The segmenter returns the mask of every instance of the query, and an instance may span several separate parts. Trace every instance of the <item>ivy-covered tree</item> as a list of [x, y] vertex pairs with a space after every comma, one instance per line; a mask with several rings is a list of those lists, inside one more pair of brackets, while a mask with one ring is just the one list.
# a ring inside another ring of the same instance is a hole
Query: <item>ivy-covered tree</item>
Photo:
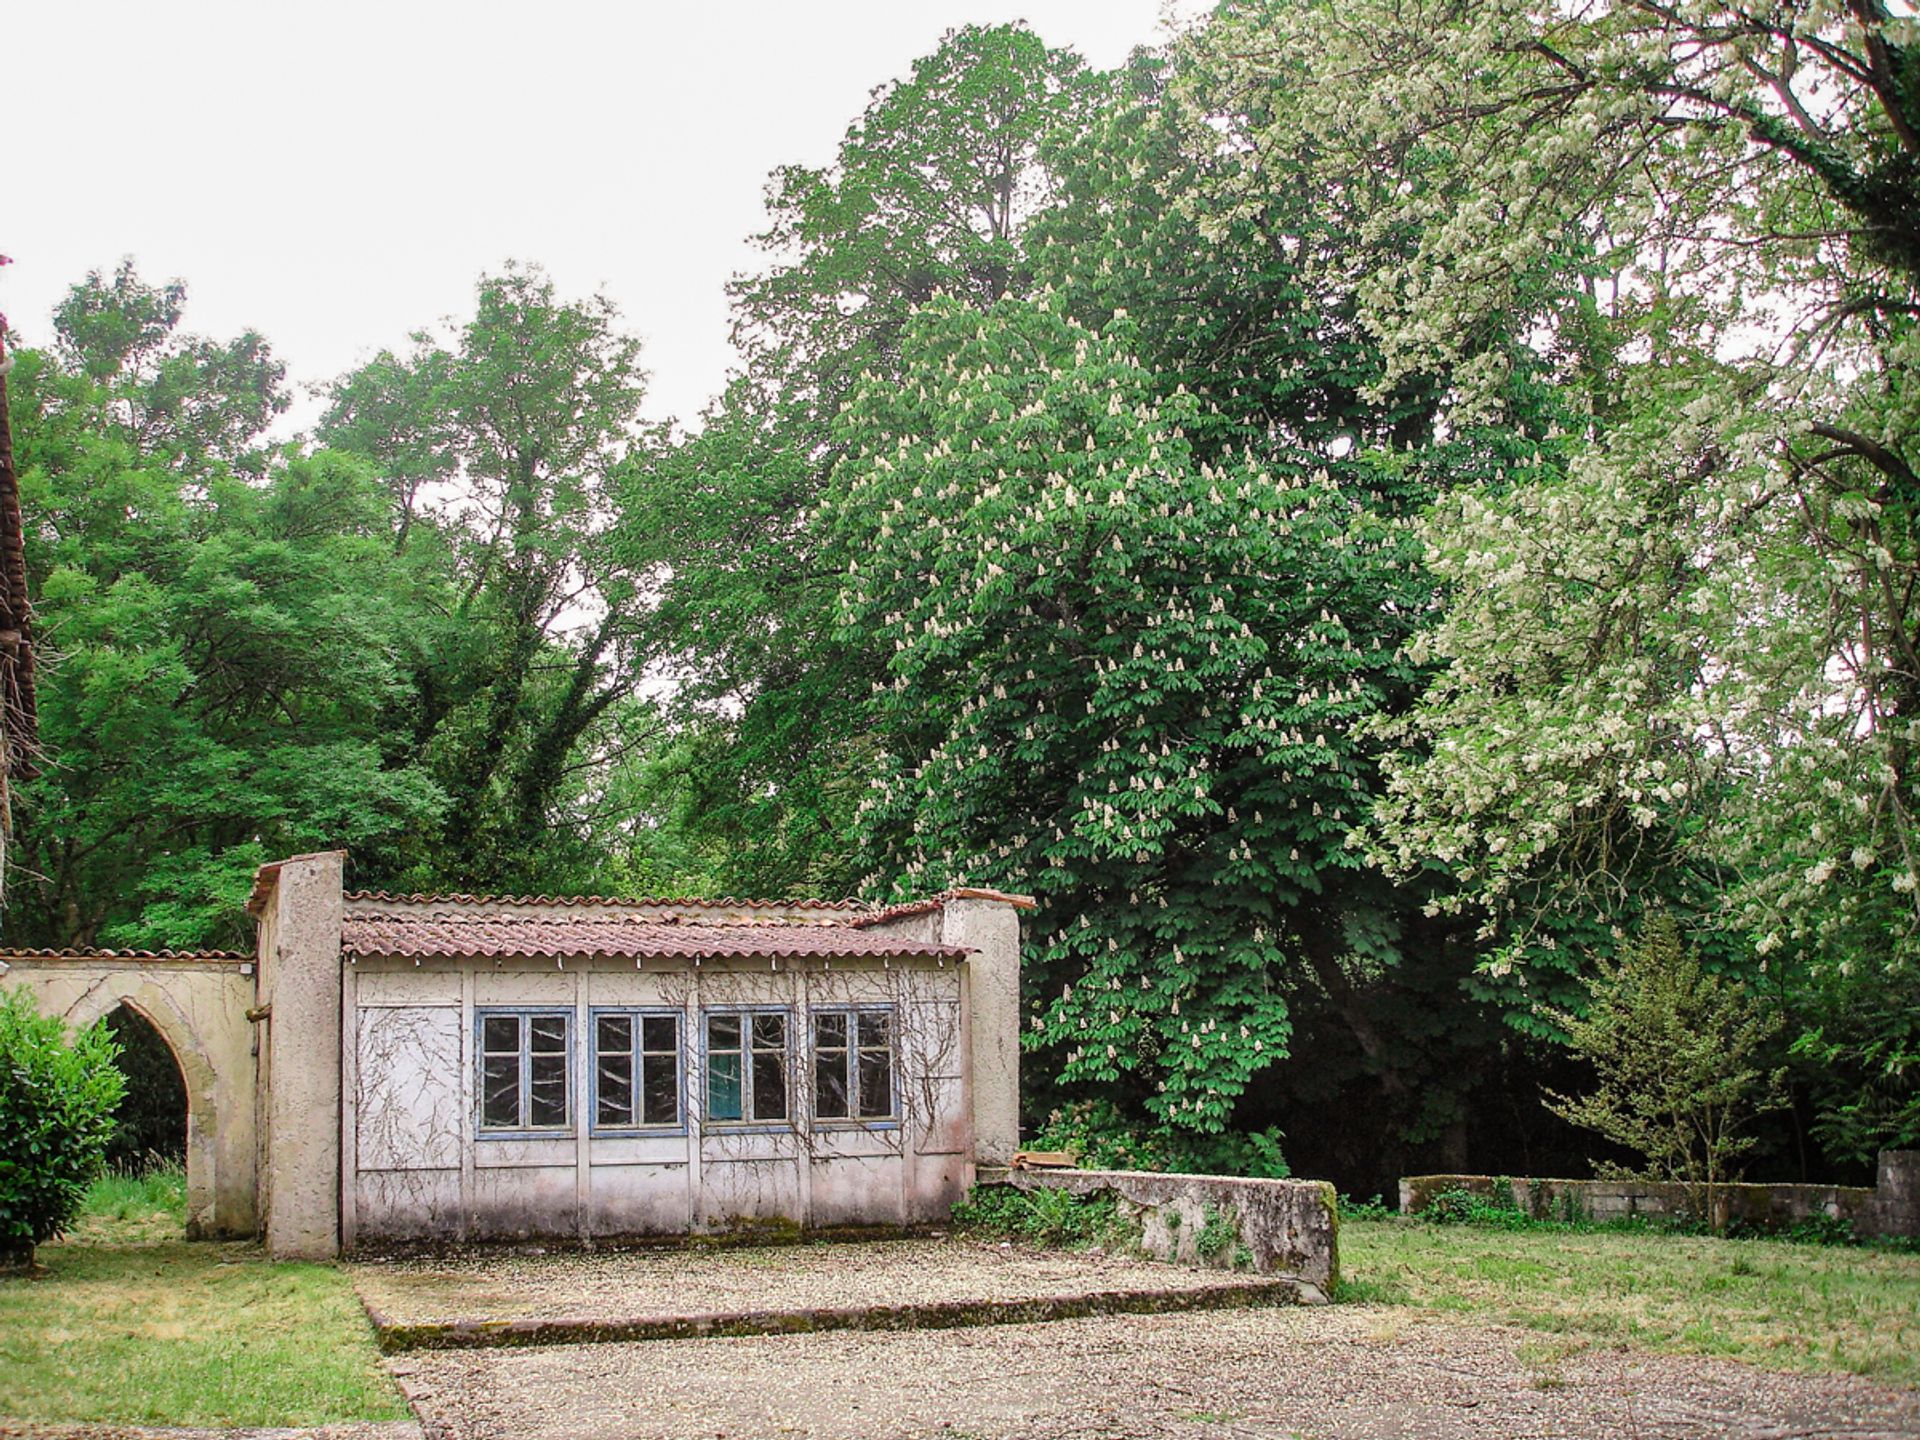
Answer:
[[331, 447], [363, 457], [385, 477], [393, 503], [395, 570], [443, 577], [445, 607], [420, 614], [408, 696], [395, 708], [393, 741], [407, 761], [431, 772], [449, 800], [430, 843], [365, 855], [367, 877], [398, 883], [462, 882], [511, 889], [577, 887], [599, 867], [602, 775], [655, 732], [638, 688], [651, 653], [649, 579], [613, 544], [615, 477], [642, 442], [636, 415], [645, 389], [636, 340], [618, 330], [616, 309], [602, 297], [565, 301], [537, 268], [513, 267], [479, 282], [475, 313], [447, 344], [423, 333], [407, 357], [384, 354], [335, 384], [318, 436]]

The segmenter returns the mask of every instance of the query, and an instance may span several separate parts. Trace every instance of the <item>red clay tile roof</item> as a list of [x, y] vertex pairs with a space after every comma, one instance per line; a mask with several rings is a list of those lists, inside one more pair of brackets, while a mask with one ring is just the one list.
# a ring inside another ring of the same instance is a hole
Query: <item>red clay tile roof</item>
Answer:
[[177, 951], [169, 949], [153, 950], [81, 949], [69, 947], [60, 949], [0, 948], [0, 960], [19, 959], [59, 959], [92, 960], [96, 959], [231, 962], [251, 962], [255, 957], [250, 953], [222, 951]]
[[422, 905], [506, 905], [556, 907], [618, 906], [635, 907], [670, 907], [727, 909], [794, 909], [840, 912], [859, 912], [868, 908], [858, 900], [715, 898], [619, 897], [523, 895], [484, 895], [461, 893], [422, 893], [404, 894], [362, 890], [345, 892], [346, 901]]
[[521, 915], [362, 913], [345, 916], [342, 947], [347, 957], [576, 957], [712, 959], [725, 958], [793, 959], [810, 958], [961, 958], [970, 953], [966, 948], [869, 935], [844, 925], [761, 923], [703, 924], [619, 915], [532, 917]]
[[996, 900], [1011, 904], [1020, 909], [1031, 910], [1038, 906], [1034, 897], [986, 889], [964, 887], [944, 891], [922, 899], [890, 905], [852, 918], [847, 923], [856, 928], [863, 928], [887, 921], [940, 911], [951, 900], [972, 898]]

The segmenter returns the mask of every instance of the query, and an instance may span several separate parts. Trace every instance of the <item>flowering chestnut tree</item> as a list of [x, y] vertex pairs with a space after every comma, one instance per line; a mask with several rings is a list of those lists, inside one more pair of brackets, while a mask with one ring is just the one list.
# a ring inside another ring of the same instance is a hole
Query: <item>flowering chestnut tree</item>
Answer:
[[1056, 312], [1044, 297], [976, 310], [951, 301], [925, 306], [906, 333], [902, 374], [858, 389], [840, 425], [845, 448], [825, 514], [846, 571], [840, 613], [847, 634], [878, 638], [891, 659], [865, 710], [880, 756], [859, 819], [861, 848], [882, 876], [918, 893], [948, 883], [1009, 883], [1037, 890], [1042, 904], [1027, 962], [1033, 1044], [1056, 1052], [1063, 1081], [1127, 1082], [1160, 1120], [1201, 1132], [1221, 1130], [1250, 1080], [1289, 1046], [1288, 989], [1310, 970], [1336, 982], [1338, 961], [1367, 943], [1369, 875], [1347, 834], [1373, 797], [1358, 726], [1412, 683], [1402, 645], [1429, 597], [1410, 535], [1302, 457], [1201, 463], [1187, 436], [1202, 414], [1190, 393], [1160, 396], [1124, 314], [1097, 331]]

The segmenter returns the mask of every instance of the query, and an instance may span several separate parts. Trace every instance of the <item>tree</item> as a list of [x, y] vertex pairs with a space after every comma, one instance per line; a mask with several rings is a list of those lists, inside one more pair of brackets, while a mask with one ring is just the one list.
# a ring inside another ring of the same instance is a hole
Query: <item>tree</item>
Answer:
[[637, 414], [645, 389], [636, 340], [617, 330], [618, 312], [604, 297], [564, 302], [537, 268], [513, 267], [479, 282], [475, 313], [448, 346], [423, 333], [405, 359], [386, 354], [336, 383], [318, 435], [328, 445], [365, 458], [385, 476], [396, 512], [392, 548], [448, 575], [445, 610], [425, 623], [399, 728], [402, 753], [434, 775], [449, 802], [427, 852], [368, 855], [368, 873], [397, 883], [458, 874], [476, 885], [518, 889], [568, 886], [597, 867], [595, 776], [653, 731], [637, 692], [651, 653], [649, 578], [612, 544], [614, 479], [638, 447]]
[[1463, 883], [1456, 903], [1487, 918], [1495, 969], [1559, 984], [1579, 968], [1544, 923], [1559, 914], [1629, 924], [1648, 875], [1675, 877], [1808, 1005], [1835, 1003], [1848, 982], [1911, 996], [1920, 928], [1912, 763], [1916, 566], [1911, 399], [1920, 256], [1911, 22], [1876, 4], [1740, 9], [1618, 0], [1554, 11], [1521, 4], [1231, 6], [1193, 42], [1250, 88], [1284, 76], [1294, 102], [1218, 139], [1252, 158], [1213, 191], [1227, 214], [1255, 204], [1304, 152], [1327, 187], [1385, 178], [1387, 199], [1362, 214], [1362, 235], [1415, 232], [1411, 254], [1370, 268], [1357, 293], [1387, 362], [1375, 396], [1407, 374], [1446, 375], [1444, 425], [1502, 416], [1516, 363], [1536, 364], [1582, 406], [1551, 463], [1441, 503], [1428, 529], [1429, 560], [1452, 600], [1425, 647], [1444, 673], [1413, 714], [1378, 722], [1396, 752], [1375, 853], [1404, 874], [1440, 860]]
[[1322, 903], [1361, 867], [1346, 834], [1370, 797], [1353, 725], [1413, 676], [1397, 655], [1424, 582], [1408, 568], [1399, 531], [1311, 467], [1311, 457], [1205, 466], [1185, 436], [1199, 409], [1191, 395], [1160, 398], [1133, 353], [1139, 337], [1124, 318], [1096, 333], [1041, 304], [1004, 300], [982, 315], [955, 301], [926, 306], [903, 338], [904, 376], [859, 390], [846, 415], [829, 514], [843, 571], [842, 637], [878, 637], [892, 657], [864, 720], [880, 749], [859, 835], [874, 877], [918, 891], [964, 881], [1029, 885], [1043, 898], [1027, 963], [1034, 1035], [1068, 1083], [1127, 1086], [1153, 1116], [1190, 1134], [1222, 1131], [1251, 1079], [1287, 1051], [1289, 990], [1309, 973], [1338, 985], [1342, 959], [1386, 942], [1365, 906]]
[[117, 1048], [101, 1025], [74, 1034], [56, 1017], [39, 1015], [26, 991], [15, 989], [0, 997], [0, 1268], [30, 1266], [35, 1246], [60, 1234], [71, 1221], [99, 1167], [114, 1129], [114, 1112], [124, 1093], [124, 1079], [114, 1063]]
[[241, 942], [249, 932], [241, 907], [255, 867], [271, 856], [333, 845], [357, 847], [405, 834], [435, 814], [443, 799], [429, 776], [389, 754], [380, 717], [398, 703], [415, 619], [406, 590], [394, 581], [384, 496], [362, 467], [340, 456], [300, 457], [262, 445], [259, 431], [281, 401], [256, 389], [277, 363], [235, 374], [192, 357], [264, 349], [174, 337], [184, 296], [177, 285], [153, 290], [124, 267], [110, 288], [92, 276], [64, 308], [54, 352], [23, 351], [12, 379], [27, 554], [38, 620], [58, 662], [41, 675], [41, 732], [48, 763], [20, 789], [19, 870], [7, 920], [16, 943], [193, 947]]
[[1585, 1013], [1555, 1015], [1574, 1054], [1594, 1066], [1598, 1082], [1578, 1098], [1548, 1092], [1548, 1107], [1556, 1114], [1644, 1157], [1642, 1172], [1604, 1165], [1603, 1171], [1687, 1184], [1697, 1214], [1717, 1218], [1718, 1188], [1739, 1177], [1738, 1163], [1755, 1143], [1749, 1129], [1757, 1115], [1778, 1106], [1784, 1071], [1767, 1069], [1765, 1057], [1783, 1021], [1735, 983], [1707, 972], [1683, 943], [1672, 920], [1658, 917], [1617, 960], [1599, 962]]
[[1093, 93], [1079, 57], [1047, 46], [1024, 25], [956, 29], [903, 80], [879, 88], [825, 169], [791, 166], [775, 172], [768, 189], [767, 268], [733, 284], [734, 336], [748, 363], [693, 436], [637, 457], [625, 474], [620, 539], [628, 562], [662, 576], [658, 628], [666, 661], [680, 681], [674, 719], [698, 741], [677, 748], [696, 846], [723, 854], [721, 886], [738, 890], [845, 893], [863, 869], [847, 839], [871, 760], [856, 701], [880, 674], [884, 657], [870, 645], [835, 638], [836, 572], [816, 517], [840, 443], [832, 421], [861, 375], [898, 375], [900, 337], [914, 307], [942, 293], [979, 307], [1029, 287], [1023, 232], [1053, 184], [1040, 152], [1046, 135], [1075, 123]]

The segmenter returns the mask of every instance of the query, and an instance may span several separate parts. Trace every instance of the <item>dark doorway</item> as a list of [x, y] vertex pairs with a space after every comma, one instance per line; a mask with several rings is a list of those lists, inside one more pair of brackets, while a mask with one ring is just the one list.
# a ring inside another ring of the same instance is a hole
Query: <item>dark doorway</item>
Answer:
[[127, 1079], [126, 1095], [116, 1113], [117, 1129], [106, 1156], [109, 1165], [116, 1170], [141, 1172], [163, 1165], [181, 1165], [185, 1160], [188, 1102], [179, 1065], [165, 1039], [146, 1018], [124, 1004], [108, 1012], [103, 1022], [122, 1050], [117, 1064]]

